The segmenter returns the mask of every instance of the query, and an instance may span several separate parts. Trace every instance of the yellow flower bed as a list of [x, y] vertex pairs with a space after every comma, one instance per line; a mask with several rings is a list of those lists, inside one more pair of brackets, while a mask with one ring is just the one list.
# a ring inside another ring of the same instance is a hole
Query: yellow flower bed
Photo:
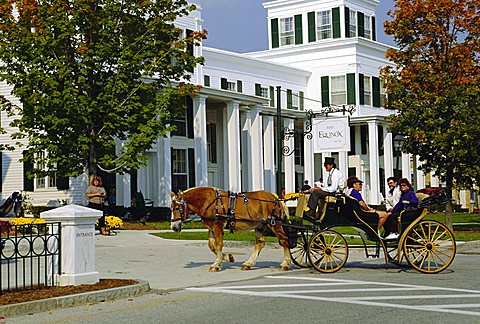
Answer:
[[300, 193], [288, 193], [284, 195], [284, 200], [292, 200], [297, 199], [300, 195]]
[[23, 225], [37, 225], [46, 224], [46, 222], [44, 219], [40, 218], [24, 218], [20, 217], [22, 218], [15, 218], [10, 221], [11, 224], [14, 225], [20, 226]]
[[[105, 216], [105, 222], [107, 226], [108, 226], [112, 229], [122, 229], [123, 227], [123, 222], [119, 217], [113, 216]], [[97, 219], [96, 225], [98, 228], [99, 223]]]

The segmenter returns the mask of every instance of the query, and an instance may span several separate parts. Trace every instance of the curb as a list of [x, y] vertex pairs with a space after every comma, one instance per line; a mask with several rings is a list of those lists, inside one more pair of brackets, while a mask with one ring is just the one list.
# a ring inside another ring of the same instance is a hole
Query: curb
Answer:
[[479, 249], [480, 247], [480, 240], [477, 241], [462, 242], [458, 242], [457, 245], [457, 253], [464, 253], [472, 249]]
[[21, 303], [0, 306], [0, 312], [1, 316], [6, 317], [24, 315], [48, 311], [56, 309], [102, 302], [142, 295], [147, 293], [151, 290], [148, 282], [143, 280], [137, 280], [138, 284], [127, 286], [107, 289], [65, 296], [55, 297], [47, 299], [38, 300]]

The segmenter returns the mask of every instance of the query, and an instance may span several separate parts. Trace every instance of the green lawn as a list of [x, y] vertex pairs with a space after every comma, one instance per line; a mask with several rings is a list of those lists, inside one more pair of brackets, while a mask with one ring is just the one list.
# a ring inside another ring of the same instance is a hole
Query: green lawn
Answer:
[[[454, 225], [454, 236], [457, 241], [469, 241], [480, 240], [480, 218], [480, 214], [453, 213], [453, 223], [468, 223], [465, 225]], [[167, 233], [159, 233], [154, 235], [167, 239], [190, 240], [207, 240], [208, 236], [208, 232], [186, 232], [178, 233], [171, 232]], [[254, 232], [239, 232], [232, 234], [226, 230], [224, 239], [228, 241], [254, 241]], [[162, 230], [166, 230], [170, 229], [170, 222], [147, 222], [150, 228]], [[435, 220], [445, 224], [445, 213], [440, 213], [432, 214], [426, 214], [425, 220]], [[334, 229], [348, 237], [348, 235], [357, 235], [357, 231], [350, 227], [342, 227]], [[185, 223], [182, 229], [203, 229], [204, 227], [200, 221]], [[349, 244], [361, 244], [361, 240], [355, 238], [351, 243], [349, 238]], [[274, 237], [267, 237], [266, 242], [275, 242], [278, 240]], [[307, 221], [305, 224], [309, 224]]]

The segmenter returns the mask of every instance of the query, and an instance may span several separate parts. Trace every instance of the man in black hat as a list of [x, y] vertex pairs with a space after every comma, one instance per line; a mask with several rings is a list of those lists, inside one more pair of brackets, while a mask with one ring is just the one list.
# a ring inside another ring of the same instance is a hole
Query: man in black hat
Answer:
[[324, 165], [325, 169], [328, 174], [327, 179], [322, 186], [310, 189], [311, 194], [307, 205], [309, 209], [306, 213], [307, 216], [311, 218], [317, 218], [316, 210], [318, 205], [319, 212], [321, 212], [323, 205], [323, 201], [326, 196], [333, 195], [338, 191], [343, 189], [345, 179], [343, 175], [336, 167], [334, 158], [330, 157], [325, 157]]

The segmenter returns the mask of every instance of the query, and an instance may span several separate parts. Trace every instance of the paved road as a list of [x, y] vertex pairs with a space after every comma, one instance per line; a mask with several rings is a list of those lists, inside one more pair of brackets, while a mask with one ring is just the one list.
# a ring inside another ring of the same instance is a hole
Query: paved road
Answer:
[[261, 253], [259, 267], [251, 271], [239, 271], [241, 262], [247, 258], [251, 249], [239, 247], [228, 248], [241, 261], [225, 265], [221, 273], [209, 273], [208, 268], [214, 257], [204, 243], [162, 240], [139, 232], [122, 232], [116, 237], [97, 237], [97, 267], [102, 277], [139, 278], [149, 281], [153, 289], [151, 293], [144, 296], [105, 303], [64, 309], [7, 319], [7, 323], [155, 323], [289, 323], [293, 321], [300, 323], [323, 322], [346, 322], [359, 321], [371, 323], [404, 323], [410, 320], [421, 321], [428, 323], [480, 323], [480, 280], [478, 280], [480, 257], [478, 249], [472, 249], [469, 254], [459, 254], [449, 269], [437, 275], [423, 275], [411, 269], [388, 266], [381, 260], [366, 260], [363, 255], [357, 252], [352, 253], [345, 268], [334, 274], [324, 275], [308, 269], [297, 269], [287, 272], [280, 272], [277, 267], [281, 260], [282, 250], [268, 247]]

